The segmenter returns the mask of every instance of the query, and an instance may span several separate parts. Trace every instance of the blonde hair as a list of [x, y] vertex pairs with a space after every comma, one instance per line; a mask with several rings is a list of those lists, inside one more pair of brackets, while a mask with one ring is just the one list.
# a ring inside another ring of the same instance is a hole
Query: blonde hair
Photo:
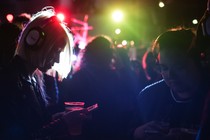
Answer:
[[[32, 66], [32, 67], [36, 69], [40, 67], [41, 68], [45, 66], [45, 62], [52, 49], [56, 47], [63, 49], [62, 53], [65, 52], [63, 53], [61, 58], [61, 54], [60, 55], [60, 60], [62, 57], [63, 61], [61, 64], [57, 63], [57, 65], [56, 69], [61, 76], [66, 78], [68, 74], [71, 69], [71, 58], [73, 51], [73, 37], [69, 29], [66, 25], [66, 24], [57, 19], [56, 14], [53, 7], [52, 6], [49, 6], [45, 7], [40, 11], [33, 15], [32, 16], [30, 20], [23, 30], [18, 41], [18, 45], [15, 54], [20, 56], [23, 59], [29, 62]], [[41, 71], [35, 70], [33, 74], [36, 78], [38, 84], [43, 98], [45, 101], [46, 105], [48, 104], [47, 100], [47, 96], [44, 89], [43, 75], [42, 75]], [[67, 70], [60, 72], [58, 71], [63, 69], [67, 69]], [[33, 31], [39, 35], [31, 33], [31, 32]], [[36, 39], [33, 43], [33, 36]], [[28, 38], [32, 40], [27, 40]], [[32, 41], [31, 45], [30, 41]]]
[[[23, 56], [24, 58], [28, 59], [28, 53], [26, 53], [28, 46], [26, 42], [26, 39], [28, 35], [31, 30], [38, 27], [42, 30], [45, 35], [45, 37], [40, 41], [43, 41], [39, 44], [36, 44], [35, 48], [37, 47], [41, 50], [45, 50], [40, 52], [39, 56], [38, 58], [36, 53], [34, 56], [29, 56], [32, 57], [36, 57], [36, 59], [32, 59], [31, 61], [33, 61], [32, 64], [40, 62], [46, 58], [47, 57], [47, 53], [55, 46], [55, 42], [58, 41], [59, 45], [60, 44], [65, 42], [64, 46], [64, 50], [67, 54], [64, 54], [65, 60], [63, 57], [62, 60], [66, 63], [57, 64], [55, 68], [61, 76], [63, 78], [67, 77], [68, 74], [71, 68], [71, 57], [73, 53], [73, 47], [74, 45], [73, 40], [73, 36], [70, 31], [70, 30], [66, 25], [65, 23], [57, 19], [56, 14], [53, 7], [52, 6], [48, 6], [43, 8], [40, 12], [38, 12], [32, 16], [28, 24], [26, 25], [21, 34], [18, 42], [18, 46], [16, 50], [16, 54], [19, 55]], [[66, 70], [64, 71], [63, 69], [65, 66]]]

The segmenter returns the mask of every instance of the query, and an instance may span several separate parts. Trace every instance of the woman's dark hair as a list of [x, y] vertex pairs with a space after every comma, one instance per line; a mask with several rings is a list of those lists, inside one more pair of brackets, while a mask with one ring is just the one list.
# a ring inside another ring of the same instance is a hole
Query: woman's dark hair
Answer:
[[193, 30], [191, 29], [187, 29], [179, 27], [180, 28], [176, 28], [170, 29], [158, 36], [156, 40], [154, 42], [152, 47], [152, 51], [155, 58], [158, 63], [158, 55], [161, 50], [168, 50], [172, 51], [174, 50], [178, 50], [188, 55], [190, 55], [191, 58], [198, 62], [200, 61], [200, 53], [197, 48], [195, 42], [195, 38], [196, 36]]

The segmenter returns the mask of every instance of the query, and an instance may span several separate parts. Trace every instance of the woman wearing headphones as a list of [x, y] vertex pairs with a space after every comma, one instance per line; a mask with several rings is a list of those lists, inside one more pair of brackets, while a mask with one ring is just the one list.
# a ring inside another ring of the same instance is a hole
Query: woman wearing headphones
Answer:
[[78, 111], [66, 112], [62, 112], [59, 118], [51, 122], [51, 115], [48, 111], [48, 98], [45, 92], [44, 85], [37, 77], [35, 73], [37, 69], [43, 72], [45, 72], [52, 67], [57, 67], [61, 66], [66, 69], [62, 75], [62, 77], [66, 77], [71, 67], [71, 61], [73, 37], [66, 25], [57, 19], [53, 7], [45, 7], [39, 12], [31, 17], [30, 21], [23, 30], [19, 39], [15, 55], [11, 62], [5, 68], [1, 70], [0, 77], [1, 94], [0, 101], [0, 108], [2, 112], [0, 116], [0, 139], [6, 140], [11, 139], [25, 140], [42, 139], [60, 139], [68, 134], [68, 129], [71, 129], [71, 124], [76, 122], [85, 118], [87, 111], [86, 109]]

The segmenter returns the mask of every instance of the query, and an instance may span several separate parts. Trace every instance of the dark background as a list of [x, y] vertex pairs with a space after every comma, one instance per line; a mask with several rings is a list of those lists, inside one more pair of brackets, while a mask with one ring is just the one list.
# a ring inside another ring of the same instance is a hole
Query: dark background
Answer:
[[[166, 29], [173, 27], [180, 26], [191, 27], [196, 28], [197, 25], [192, 25], [192, 20], [195, 18], [200, 19], [206, 9], [207, 5], [207, 0], [162, 0], [166, 4], [164, 8], [159, 8], [158, 5], [159, 0], [0, 0], [0, 20], [4, 23], [6, 14], [10, 13], [14, 15], [17, 15], [21, 13], [26, 12], [31, 14], [35, 13], [45, 6], [50, 5], [54, 6], [57, 11], [65, 13], [66, 17], [66, 22], [71, 26], [75, 26], [70, 22], [71, 17], [83, 20], [85, 14], [87, 14], [89, 17], [88, 21], [89, 25], [93, 26], [93, 30], [89, 31], [89, 35], [92, 36], [98, 34], [105, 34], [109, 35], [115, 39], [119, 39], [134, 40], [138, 44], [145, 43], [149, 43], [160, 33]], [[116, 8], [123, 9], [125, 16], [123, 22], [118, 24], [114, 23], [111, 19], [111, 12]], [[122, 32], [119, 36], [114, 35], [114, 31], [117, 27], [121, 28]]]

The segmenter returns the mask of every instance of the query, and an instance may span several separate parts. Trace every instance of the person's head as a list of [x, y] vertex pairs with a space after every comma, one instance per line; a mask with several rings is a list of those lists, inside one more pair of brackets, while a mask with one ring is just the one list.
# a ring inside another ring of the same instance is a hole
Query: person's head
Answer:
[[20, 14], [13, 19], [12, 22], [12, 23], [16, 25], [22, 30], [29, 21], [30, 21], [31, 15], [27, 13], [22, 13]]
[[[67, 68], [65, 75], [66, 76], [70, 69], [70, 64], [71, 66], [70, 60], [72, 49], [73, 38], [71, 33], [67, 26], [58, 19], [55, 15], [54, 9], [51, 7], [45, 7], [43, 10], [32, 16], [29, 22], [26, 26], [22, 32], [18, 42], [18, 46], [16, 50], [16, 55], [20, 56], [23, 60], [24, 59], [30, 68], [28, 68], [34, 70], [37, 68], [43, 72], [45, 72], [53, 66], [55, 62], [57, 63], [61, 63], [63, 64], [63, 69]], [[61, 61], [62, 58], [62, 62]]]
[[88, 65], [88, 64], [98, 66], [105, 66], [105, 67], [110, 65], [111, 61], [111, 60], [113, 57], [113, 44], [111, 40], [108, 36], [100, 35], [95, 37], [94, 38], [91, 42], [90, 41], [87, 45], [85, 49], [84, 55], [83, 57], [84, 63]]
[[174, 29], [172, 29], [167, 31], [162, 34], [155, 40], [153, 48], [153, 52], [155, 55], [161, 74], [165, 81], [168, 86], [175, 92], [180, 94], [181, 96], [183, 93], [183, 98], [188, 98], [189, 98], [187, 94], [186, 97], [185, 96], [185, 94], [194, 93], [200, 85], [201, 79], [201, 74], [200, 67], [199, 56], [196, 49], [195, 48], [194, 43], [195, 35], [192, 30], [188, 29], [178, 28]]

